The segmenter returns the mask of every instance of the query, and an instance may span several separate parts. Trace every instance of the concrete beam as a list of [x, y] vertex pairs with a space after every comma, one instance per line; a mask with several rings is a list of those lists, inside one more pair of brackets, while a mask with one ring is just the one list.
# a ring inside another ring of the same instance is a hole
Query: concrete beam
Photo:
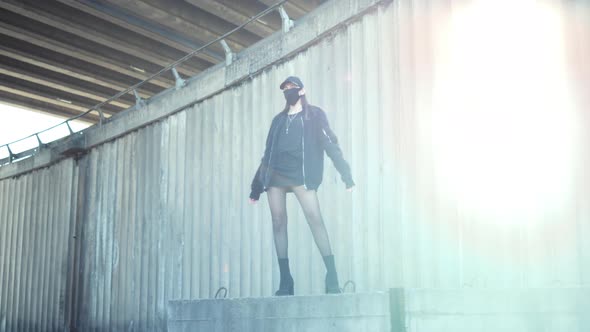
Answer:
[[[112, 140], [178, 112], [244, 81], [249, 79], [263, 70], [275, 64], [286, 60], [316, 43], [335, 30], [359, 18], [365, 13], [376, 8], [379, 4], [391, 2], [391, 0], [340, 0], [329, 2], [315, 10], [300, 21], [296, 25], [289, 33], [285, 34], [278, 32], [256, 44], [255, 46], [240, 53], [237, 60], [229, 66], [220, 64], [187, 81], [187, 85], [181, 89], [169, 89], [151, 98], [145, 109], [134, 108], [116, 115], [108, 122], [100, 126], [94, 126], [87, 129], [80, 135], [84, 136], [86, 150]], [[0, 167], [0, 179], [14, 176], [37, 168], [46, 166], [59, 160], [64, 157], [51, 158], [51, 152], [40, 151], [38, 155], [27, 159], [27, 163], [22, 166], [17, 163]]]
[[[175, 31], [191, 36], [199, 36], [204, 43], [215, 39], [226, 32], [232, 29], [231, 28], [221, 31], [216, 31], [202, 24], [196, 22], [193, 18], [181, 12], [174, 13], [180, 16], [171, 15], [171, 11], [174, 11], [172, 7], [164, 9], [157, 7], [152, 4], [137, 0], [105, 0], [113, 6], [117, 6], [141, 16], [149, 20], [154, 21]], [[233, 35], [228, 41], [232, 49], [242, 50], [250, 44], [242, 42]], [[216, 52], [223, 52], [217, 44], [210, 46]]]
[[[149, 77], [150, 73], [142, 73], [132, 69], [129, 63], [125, 64], [113, 59], [102, 56], [90, 50], [82, 49], [69, 43], [60, 42], [52, 38], [47, 37], [38, 33], [29, 31], [19, 27], [2, 22], [0, 22], [0, 33], [31, 44], [40, 47], [99, 66], [105, 69], [113, 71], [139, 80], [143, 80]], [[167, 88], [174, 85], [174, 82], [163, 77], [160, 77], [149, 82], [163, 88]]]
[[[115, 36], [116, 39], [120, 39], [122, 43], [127, 44], [136, 49], [151, 51], [151, 53], [165, 57], [167, 63], [159, 63], [157, 70], [183, 57], [189, 52], [180, 50], [160, 41], [152, 39], [135, 32], [130, 29], [126, 29], [97, 17], [63, 4], [54, 2], [48, 3], [44, 3], [43, 11], [51, 11], [56, 15], [63, 17], [72, 17], [72, 21], [81, 26], [91, 26], [92, 29], [105, 36]], [[203, 59], [202, 57], [208, 58], [207, 54], [212, 52], [205, 50], [198, 55], [184, 62], [180, 67], [185, 67], [191, 71], [201, 72], [217, 62]], [[183, 69], [183, 76], [192, 76], [191, 73], [187, 72]], [[159, 38], [167, 42], [168, 38]], [[35, 6], [40, 6], [35, 2]]]
[[[237, 26], [241, 25], [251, 17], [244, 13], [222, 3], [218, 1], [210, 0], [187, 0], [188, 2], [197, 7], [212, 14], [222, 18], [227, 21]], [[278, 30], [259, 21], [254, 21], [244, 27], [245, 29], [261, 37], [265, 37], [273, 33]]]
[[[77, 84], [67, 82], [63, 79], [57, 79], [51, 76], [53, 73], [46, 71], [42, 69], [29, 66], [29, 69], [23, 69], [16, 66], [14, 64], [6, 65], [6, 61], [0, 57], [0, 74], [16, 78], [40, 85], [56, 89], [68, 93], [84, 97], [99, 103], [109, 98], [117, 92], [115, 92], [110, 95], [100, 93], [95, 90], [97, 89], [90, 89]], [[133, 103], [121, 98], [112, 102], [112, 105], [125, 109], [133, 106]]]
[[[11, 93], [30, 99], [42, 101], [46, 103], [60, 106], [66, 109], [71, 109], [73, 114], [77, 114], [82, 113], [90, 109], [97, 103], [82, 97], [51, 88], [45, 87], [29, 82], [20, 80], [16, 78], [3, 75], [0, 75], [0, 91]], [[113, 114], [122, 111], [123, 108], [112, 105], [105, 105], [102, 109], [110, 114]]]
[[[176, 49], [186, 54], [200, 47], [205, 43], [199, 43], [188, 39], [178, 34], [151, 23], [150, 22], [128, 14], [114, 7], [110, 6], [91, 0], [56, 0], [59, 2], [70, 7], [103, 20], [147, 38]], [[213, 64], [222, 62], [224, 57], [222, 52], [217, 52], [207, 49], [194, 56]]]
[[[4, 92], [5, 91], [0, 91], [0, 101], [1, 103], [29, 110], [46, 114], [49, 112], [54, 115], [64, 117], [64, 121], [66, 119], [80, 114], [80, 112], [54, 104], [46, 103], [40, 100], [31, 99], [22, 96]], [[95, 124], [99, 122], [99, 117], [97, 115], [89, 114], [84, 116], [82, 120]], [[0, 167], [1, 172], [2, 167]]]
[[[122, 91], [129, 87], [122, 84], [120, 80], [108, 78], [109, 77], [99, 76], [99, 74], [105, 74], [83, 69], [80, 66], [70, 65], [62, 61], [55, 61], [50, 59], [50, 56], [45, 56], [41, 53], [37, 52], [33, 52], [29, 49], [25, 52], [9, 47], [0, 44], [0, 55], [11, 58], [18, 61], [36, 66], [58, 73], [70, 76], [76, 79], [85, 81], [94, 84], [118, 91]], [[142, 98], [148, 98], [155, 93], [152, 89], [148, 90], [149, 87], [145, 87], [138, 90]], [[40, 55], [31, 54], [33, 53], [39, 54]]]
[[[206, 29], [217, 36], [222, 35], [235, 28], [235, 24], [230, 24], [227, 20], [212, 14], [197, 7], [185, 0], [172, 2], [169, 0], [139, 0], [142, 2], [159, 9], [163, 10], [172, 15], [173, 18], [181, 18], [188, 21], [202, 29]], [[246, 29], [237, 31], [227, 38], [232, 41], [247, 47], [262, 39]]]
[[[73, 19], [66, 19], [54, 14], [50, 13], [52, 7], [43, 6], [44, 2], [36, 3], [34, 7], [24, 3], [11, 0], [0, 1], [0, 8], [1, 8], [30, 19], [88, 40], [108, 48], [117, 50], [160, 66], [164, 67], [181, 57], [169, 58], [162, 56], [158, 53], [154, 53], [150, 47], [138, 47], [120, 38], [116, 38], [98, 31], [87, 25], [76, 24]], [[188, 76], [194, 76], [207, 67], [195, 68], [189, 65], [183, 65], [178, 69], [181, 74]]]

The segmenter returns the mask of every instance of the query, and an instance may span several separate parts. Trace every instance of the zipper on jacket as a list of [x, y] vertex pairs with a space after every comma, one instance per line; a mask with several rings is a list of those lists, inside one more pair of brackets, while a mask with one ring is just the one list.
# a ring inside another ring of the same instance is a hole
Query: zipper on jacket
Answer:
[[307, 190], [307, 188], [305, 178], [305, 145], [304, 141], [305, 137], [305, 129], [303, 117], [301, 117], [302, 129], [302, 154], [303, 160], [302, 164], [303, 176], [303, 184], [305, 189]]
[[328, 139], [331, 144], [332, 142], [332, 141], [330, 137], [326, 132], [325, 129], [322, 129], [323, 133]]

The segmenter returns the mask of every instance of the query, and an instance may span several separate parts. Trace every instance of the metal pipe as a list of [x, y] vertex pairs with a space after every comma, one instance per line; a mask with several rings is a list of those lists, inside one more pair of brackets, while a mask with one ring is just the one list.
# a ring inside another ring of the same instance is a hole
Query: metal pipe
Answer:
[[35, 135], [37, 139], [39, 147], [40, 148], [44, 145], [41, 140], [37, 132]]
[[173, 68], [172, 66], [171, 70], [175, 79], [175, 85], [176, 89], [179, 89], [185, 86], [186, 85], [186, 81], [183, 79], [181, 77], [174, 66]]
[[292, 27], [294, 26], [294, 22], [289, 17], [286, 11], [282, 5], [278, 7], [278, 10], [282, 20], [282, 24], [283, 32], [285, 33], [289, 32]]
[[141, 97], [139, 95], [136, 89], [134, 89], [132, 90], [136, 100], [136, 106], [139, 107], [143, 106], [143, 101]]
[[229, 66], [233, 62], [234, 54], [227, 43], [223, 38], [220, 42], [225, 52], [226, 66]]
[[70, 133], [71, 136], [74, 132], [71, 127], [69, 123], [69, 120], [65, 122]]
[[102, 125], [105, 119], [104, 116], [104, 114], [101, 108], [96, 108], [97, 112], [98, 110], [99, 116], [99, 126], [103, 126]]
[[15, 155], [13, 153], [11, 149], [10, 148], [9, 144], [6, 144], [7, 149], [9, 154], [9, 161], [11, 164], [13, 160]]

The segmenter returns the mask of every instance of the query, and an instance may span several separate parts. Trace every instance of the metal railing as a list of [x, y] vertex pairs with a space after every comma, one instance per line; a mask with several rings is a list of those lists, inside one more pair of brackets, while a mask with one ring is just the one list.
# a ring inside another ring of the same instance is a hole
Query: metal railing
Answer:
[[[39, 135], [65, 124], [69, 131], [68, 137], [75, 133], [71, 127], [70, 122], [77, 120], [87, 115], [92, 112], [98, 112], [99, 116], [99, 126], [105, 121], [105, 117], [101, 107], [110, 103], [131, 92], [135, 95], [136, 101], [136, 106], [144, 103], [143, 99], [139, 96], [137, 89], [157, 77], [170, 70], [175, 78], [176, 82], [176, 89], [184, 86], [186, 82], [182, 79], [176, 70], [176, 67], [219, 41], [224, 49], [226, 57], [225, 61], [227, 66], [234, 60], [234, 55], [225, 41], [227, 37], [242, 29], [250, 23], [266, 15], [275, 10], [278, 10], [282, 18], [283, 32], [288, 32], [293, 25], [293, 21], [289, 19], [282, 5], [289, 0], [281, 0], [250, 18], [242, 24], [198, 48], [160, 70], [146, 79], [120, 92], [104, 101], [97, 104], [85, 112], [70, 118], [56, 125], [12, 142], [0, 145], [0, 150], [6, 146], [9, 156], [0, 160], [0, 166], [11, 163], [15, 160], [31, 156], [43, 148], [46, 144], [42, 142]], [[17, 153], [13, 153], [10, 146], [28, 139], [36, 137], [38, 144], [36, 148], [31, 149]]]

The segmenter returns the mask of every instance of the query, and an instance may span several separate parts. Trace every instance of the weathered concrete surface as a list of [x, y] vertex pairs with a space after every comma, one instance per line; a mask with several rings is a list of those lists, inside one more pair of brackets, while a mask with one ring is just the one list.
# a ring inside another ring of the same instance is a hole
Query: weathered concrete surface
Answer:
[[170, 301], [168, 308], [168, 332], [185, 331], [230, 332], [228, 331], [253, 332], [273, 331], [289, 332], [316, 331], [320, 332], [375, 331], [389, 331], [389, 294], [385, 292], [374, 293], [309, 296], [300, 296], [211, 300]]
[[445, 332], [530, 332], [581, 332], [590, 330], [590, 288], [544, 288], [540, 289], [395, 289], [388, 293], [379, 292], [373, 293], [324, 296], [305, 296], [216, 300], [170, 301], [168, 308], [168, 331], [243, 331], [306, 331]]

